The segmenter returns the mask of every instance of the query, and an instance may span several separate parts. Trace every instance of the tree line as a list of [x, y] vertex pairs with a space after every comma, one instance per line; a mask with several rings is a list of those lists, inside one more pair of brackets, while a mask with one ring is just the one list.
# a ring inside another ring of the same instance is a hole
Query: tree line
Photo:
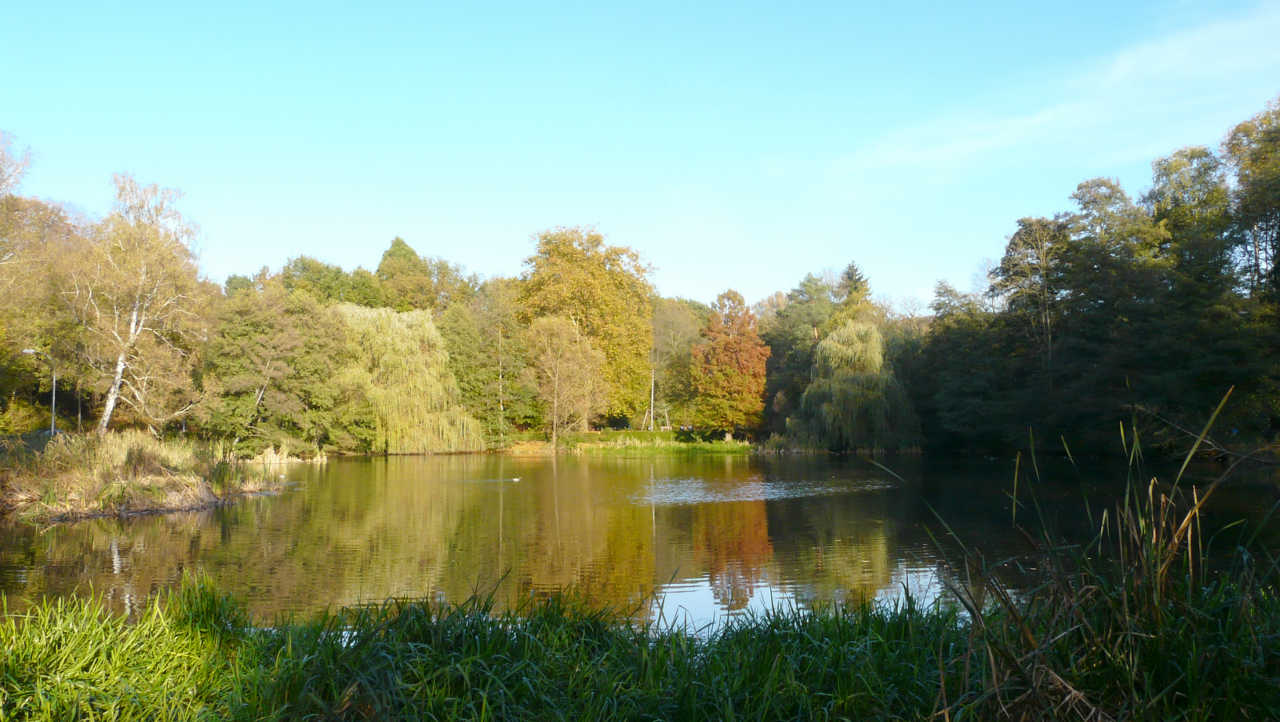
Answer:
[[269, 446], [305, 453], [407, 453], [491, 449], [536, 431], [555, 441], [564, 430], [594, 427], [680, 428], [708, 435], [746, 435], [782, 446], [840, 451], [938, 446], [996, 450], [1039, 440], [1090, 448], [1114, 444], [1116, 421], [1134, 422], [1159, 442], [1196, 432], [1228, 389], [1235, 389], [1218, 431], [1244, 439], [1271, 438], [1280, 426], [1277, 387], [1280, 292], [1280, 103], [1233, 127], [1220, 148], [1187, 147], [1153, 163], [1152, 187], [1135, 201], [1112, 179], [1081, 182], [1062, 214], [1019, 219], [985, 289], [969, 294], [939, 283], [929, 314], [901, 314], [876, 301], [858, 264], [805, 277], [793, 288], [751, 305], [730, 289], [710, 304], [656, 294], [647, 263], [631, 248], [612, 245], [594, 228], [563, 227], [540, 232], [519, 276], [480, 279], [444, 259], [421, 255], [402, 238], [393, 239], [375, 270], [348, 270], [305, 256], [215, 285], [202, 278], [190, 248], [192, 228], [176, 209], [177, 193], [117, 176], [115, 208], [103, 219], [82, 218], [56, 203], [17, 194], [27, 157], [0, 135], [0, 426], [9, 434], [32, 427], [57, 369], [62, 424], [104, 431], [123, 424], [223, 441], [230, 453], [252, 455]]
[[1113, 179], [1083, 181], [1071, 196], [1072, 207], [1051, 217], [1020, 218], [984, 292], [965, 294], [942, 283], [937, 287], [929, 329], [903, 364], [903, 372], [928, 435], [938, 443], [975, 448], [1002, 448], [1025, 443], [1033, 432], [1047, 445], [1120, 448], [1118, 421], [1146, 432], [1146, 440], [1164, 445], [1196, 437], [1228, 391], [1232, 394], [1211, 433], [1220, 443], [1273, 441], [1280, 430], [1280, 265], [1280, 104], [1280, 100], [1232, 128], [1220, 148], [1188, 147], [1153, 162], [1151, 187], [1135, 200]]

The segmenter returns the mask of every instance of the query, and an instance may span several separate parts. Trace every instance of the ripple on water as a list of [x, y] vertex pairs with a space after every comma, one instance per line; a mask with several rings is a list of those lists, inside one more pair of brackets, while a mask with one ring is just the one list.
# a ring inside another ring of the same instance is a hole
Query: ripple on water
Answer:
[[632, 504], [666, 506], [724, 502], [769, 501], [819, 496], [883, 491], [897, 488], [898, 484], [889, 480], [874, 478], [840, 478], [809, 480], [779, 480], [758, 478], [731, 482], [714, 481], [691, 477], [663, 479], [652, 482], [647, 489], [631, 497]]

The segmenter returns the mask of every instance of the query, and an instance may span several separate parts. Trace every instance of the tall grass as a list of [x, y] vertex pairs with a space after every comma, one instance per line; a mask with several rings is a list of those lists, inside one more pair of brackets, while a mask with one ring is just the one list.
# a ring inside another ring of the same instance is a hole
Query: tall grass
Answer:
[[[1125, 441], [1130, 463], [1130, 480], [1123, 500], [1100, 516], [1095, 537], [1083, 546], [1067, 546], [1042, 523], [1039, 535], [1023, 530], [1030, 549], [1025, 561], [1036, 566], [1041, 583], [1016, 595], [998, 580], [1001, 568], [1017, 561], [988, 562], [977, 549], [965, 547], [964, 583], [949, 586], [968, 614], [974, 643], [966, 653], [965, 676], [981, 672], [984, 692], [969, 704], [984, 715], [1024, 719], [1064, 718], [1098, 720], [1123, 719], [1177, 720], [1274, 719], [1280, 706], [1280, 599], [1277, 595], [1277, 561], [1268, 550], [1253, 546], [1254, 537], [1225, 530], [1206, 540], [1201, 515], [1207, 500], [1231, 476], [1235, 464], [1202, 489], [1185, 483], [1182, 476], [1197, 447], [1192, 448], [1172, 484], [1141, 475], [1141, 447], [1132, 428]], [[1036, 492], [1039, 471], [1033, 454], [1030, 475], [1020, 501], [1015, 480], [1013, 515], [1021, 505], [1044, 522]]]
[[19, 616], [4, 615], [0, 625], [0, 719], [190, 719], [211, 718], [234, 688], [235, 652], [244, 648], [247, 628], [237, 608], [204, 586], [189, 584], [177, 593], [156, 601], [134, 622], [104, 614], [94, 598], [50, 601]]
[[102, 435], [61, 434], [38, 449], [16, 442], [6, 445], [0, 470], [0, 496], [8, 508], [32, 519], [57, 519], [89, 514], [188, 508], [214, 503], [226, 495], [271, 487], [271, 470], [259, 465], [227, 462], [216, 449], [202, 442], [180, 438], [159, 439], [141, 430], [125, 430]]
[[59, 717], [285, 719], [729, 719], [922, 718], [938, 705], [939, 652], [965, 643], [961, 627], [954, 613], [926, 614], [911, 605], [887, 611], [832, 609], [817, 615], [781, 612], [738, 621], [705, 638], [667, 629], [632, 625], [620, 616], [558, 597], [497, 616], [487, 602], [474, 600], [454, 607], [394, 600], [378, 606], [346, 609], [305, 622], [258, 630], [246, 625], [242, 611], [203, 582], [188, 580], [178, 592], [155, 601], [134, 625], [102, 614], [93, 599], [53, 602], [0, 624], [0, 644], [12, 651], [0, 663], [0, 716], [6, 719]]

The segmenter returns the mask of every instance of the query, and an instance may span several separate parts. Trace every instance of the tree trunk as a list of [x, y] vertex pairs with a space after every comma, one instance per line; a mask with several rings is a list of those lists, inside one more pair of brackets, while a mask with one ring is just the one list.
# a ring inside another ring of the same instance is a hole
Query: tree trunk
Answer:
[[553, 454], [557, 453], [558, 445], [558, 428], [560, 420], [558, 411], [559, 401], [559, 380], [558, 376], [553, 380], [552, 409], [552, 426], [551, 441]]
[[655, 425], [654, 403], [655, 399], [656, 371], [655, 366], [651, 365], [651, 375], [649, 409], [648, 413], [649, 419], [649, 431], [654, 431]]
[[498, 405], [499, 413], [498, 422], [499, 442], [500, 446], [505, 447], [505, 413], [504, 390], [504, 372], [502, 334], [501, 326], [499, 326], [497, 336], [498, 385]]
[[107, 392], [103, 409], [96, 432], [100, 435], [105, 434], [119, 396], [127, 354], [121, 352], [118, 357], [112, 383]]

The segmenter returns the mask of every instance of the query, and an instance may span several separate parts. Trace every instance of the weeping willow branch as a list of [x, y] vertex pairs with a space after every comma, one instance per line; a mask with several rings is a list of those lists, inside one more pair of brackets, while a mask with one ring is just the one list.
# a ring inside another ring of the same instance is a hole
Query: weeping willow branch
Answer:
[[342, 303], [336, 307], [345, 322], [350, 340], [357, 350], [355, 364], [345, 372], [357, 378], [374, 410], [376, 421], [375, 450], [393, 454], [434, 453], [483, 450], [484, 446], [483, 429], [461, 406], [457, 383], [448, 367], [448, 355], [443, 341], [427, 311], [396, 312], [386, 308], [375, 309]]

